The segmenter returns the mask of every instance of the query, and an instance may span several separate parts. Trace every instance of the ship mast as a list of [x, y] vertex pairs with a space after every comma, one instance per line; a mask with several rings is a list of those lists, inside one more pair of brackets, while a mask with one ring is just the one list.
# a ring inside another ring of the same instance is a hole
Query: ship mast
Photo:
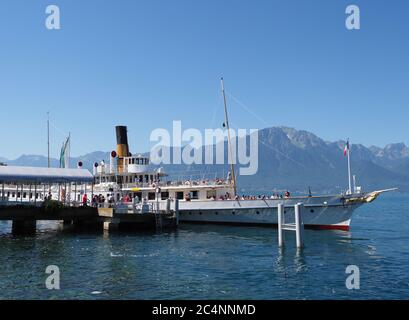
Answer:
[[229, 123], [228, 118], [227, 105], [226, 94], [225, 96], [224, 80], [222, 76], [221, 81], [222, 93], [224, 102], [225, 118], [225, 123], [227, 128], [228, 134], [228, 146], [230, 154], [231, 166], [231, 170], [233, 185], [234, 192], [234, 196], [236, 196], [237, 192], [236, 182], [235, 169], [234, 164], [233, 153], [231, 143], [231, 139]]
[[347, 151], [348, 169], [348, 174], [349, 190], [349, 194], [352, 194], [356, 191], [352, 189], [352, 172], [351, 167], [350, 152], [350, 148], [349, 137], [347, 143], [346, 149], [347, 147]]

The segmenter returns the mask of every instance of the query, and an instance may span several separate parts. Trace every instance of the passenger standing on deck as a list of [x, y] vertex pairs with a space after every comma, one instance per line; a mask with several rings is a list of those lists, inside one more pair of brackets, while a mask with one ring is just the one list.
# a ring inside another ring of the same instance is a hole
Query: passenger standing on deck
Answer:
[[87, 194], [84, 194], [82, 201], [83, 202], [83, 206], [87, 206], [88, 198], [87, 199]]
[[94, 195], [91, 201], [91, 206], [94, 207], [98, 207], [98, 196], [96, 195]]

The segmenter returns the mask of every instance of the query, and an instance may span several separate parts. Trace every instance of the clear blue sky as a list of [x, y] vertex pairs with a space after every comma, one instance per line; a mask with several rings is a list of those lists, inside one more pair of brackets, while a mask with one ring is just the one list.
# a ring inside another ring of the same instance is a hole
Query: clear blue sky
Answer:
[[[46, 154], [46, 112], [50, 110], [52, 121], [52, 155], [57, 156], [65, 133], [72, 132], [73, 139], [72, 154], [78, 155], [97, 150], [110, 150], [115, 146], [114, 124], [128, 125], [132, 151], [146, 151], [150, 148], [149, 136], [152, 129], [160, 127], [170, 128], [172, 120], [182, 120], [182, 126], [203, 129], [219, 126], [223, 120], [219, 78], [224, 75], [228, 92], [259, 116], [250, 115], [233, 99], [229, 97], [231, 121], [235, 127], [254, 128], [283, 125], [308, 130], [327, 140], [334, 140], [350, 137], [353, 142], [382, 146], [390, 142], [409, 142], [408, 120], [409, 116], [409, 1], [312, 0], [308, 1], [200, 0], [164, 0], [124, 1], [56, 0], [42, 1], [2, 0], [0, 4], [0, 97], [1, 123], [0, 156], [15, 158], [22, 154]], [[361, 10], [361, 30], [350, 32], [345, 27], [345, 9], [348, 4], [358, 4]], [[45, 28], [45, 9], [50, 3], [60, 6], [62, 30], [50, 31]]]

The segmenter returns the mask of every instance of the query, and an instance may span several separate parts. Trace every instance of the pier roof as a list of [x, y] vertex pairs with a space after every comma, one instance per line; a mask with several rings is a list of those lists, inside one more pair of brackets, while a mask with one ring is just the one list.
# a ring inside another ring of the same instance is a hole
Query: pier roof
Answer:
[[72, 182], [83, 183], [89, 183], [93, 182], [93, 176], [87, 169], [72, 169], [54, 168], [32, 167], [8, 166], [0, 166], [0, 183], [31, 183], [35, 184], [58, 183], [68, 183]]

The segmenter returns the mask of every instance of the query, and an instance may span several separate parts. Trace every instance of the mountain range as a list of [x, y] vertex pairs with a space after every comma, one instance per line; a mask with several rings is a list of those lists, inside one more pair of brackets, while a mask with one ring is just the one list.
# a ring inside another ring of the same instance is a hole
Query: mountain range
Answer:
[[[238, 176], [239, 193], [246, 193], [256, 192], [261, 193], [270, 192], [274, 189], [281, 190], [289, 189], [297, 193], [306, 193], [309, 187], [313, 192], [338, 192], [346, 190], [348, 184], [347, 173], [347, 161], [343, 154], [346, 142], [341, 140], [333, 142], [326, 141], [309, 132], [286, 127], [271, 127], [259, 131], [259, 166], [257, 174], [250, 176]], [[409, 191], [409, 148], [403, 143], [392, 143], [382, 148], [374, 146], [366, 147], [360, 144], [351, 144], [351, 162], [353, 174], [357, 176], [357, 185], [362, 185], [365, 190], [382, 188], [397, 187], [403, 191]], [[199, 176], [216, 172], [220, 175], [227, 174], [228, 165], [181, 165], [163, 165], [166, 172], [173, 177], [180, 175], [189, 176]], [[0, 161], [9, 165], [42, 167], [47, 166], [47, 157], [38, 155], [24, 155], [14, 160], [9, 160], [0, 156]], [[73, 168], [80, 159], [86, 168], [92, 170], [93, 163], [109, 159], [109, 152], [96, 151], [70, 160]], [[51, 158], [51, 164], [54, 168], [59, 165], [59, 160]]]

